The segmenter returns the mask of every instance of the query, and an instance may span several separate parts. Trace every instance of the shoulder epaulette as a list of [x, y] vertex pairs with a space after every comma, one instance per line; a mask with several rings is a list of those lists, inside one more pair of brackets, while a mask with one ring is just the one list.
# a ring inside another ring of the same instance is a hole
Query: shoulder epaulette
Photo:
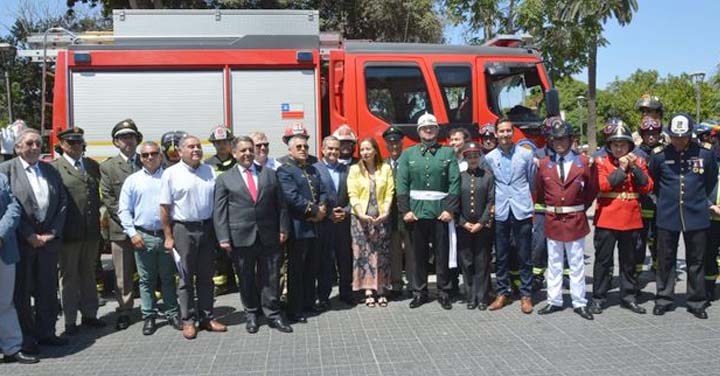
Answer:
[[711, 150], [712, 148], [712, 144], [711, 144], [707, 142], [703, 142], [702, 144], [701, 142], [701, 147], [707, 150]]
[[656, 154], [662, 152], [664, 150], [664, 146], [662, 145], [660, 145], [651, 150], [653, 154]]

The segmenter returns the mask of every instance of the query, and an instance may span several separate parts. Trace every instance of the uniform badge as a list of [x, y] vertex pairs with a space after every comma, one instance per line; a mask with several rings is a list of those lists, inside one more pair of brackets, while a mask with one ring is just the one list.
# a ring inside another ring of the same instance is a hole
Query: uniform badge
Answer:
[[690, 162], [693, 173], [699, 174], [703, 174], [704, 172], [704, 160], [700, 158], [694, 158], [690, 160]]
[[689, 131], [689, 125], [688, 121], [685, 117], [681, 116], [675, 116], [671, 121], [670, 128], [671, 132], [675, 134], [683, 134]]

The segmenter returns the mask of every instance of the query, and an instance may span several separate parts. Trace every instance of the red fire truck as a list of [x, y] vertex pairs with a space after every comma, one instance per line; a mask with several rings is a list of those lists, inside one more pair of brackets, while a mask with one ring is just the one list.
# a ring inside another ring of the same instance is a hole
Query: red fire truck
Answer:
[[481, 46], [393, 43], [343, 40], [336, 35], [319, 33], [319, 15], [318, 11], [184, 10], [114, 10], [112, 34], [76, 34], [52, 31], [33, 40], [36, 49], [22, 53], [46, 62], [54, 61], [54, 88], [50, 142], [55, 143], [57, 132], [69, 126], [84, 127], [88, 156], [102, 159], [116, 153], [110, 138], [110, 130], [120, 119], [133, 118], [147, 139], [158, 140], [164, 132], [178, 129], [205, 138], [215, 124], [227, 124], [237, 135], [263, 130], [274, 145], [272, 152], [276, 157], [286, 152], [280, 143], [282, 131], [289, 125], [302, 124], [311, 133], [311, 149], [317, 149], [322, 137], [343, 124], [348, 124], [360, 138], [366, 136], [379, 137], [390, 124], [398, 125], [409, 137], [408, 144], [418, 137], [415, 128], [416, 120], [426, 112], [434, 113], [444, 130], [461, 125], [477, 137], [478, 127], [502, 117], [511, 118], [518, 127], [516, 138], [530, 145], [543, 145], [539, 132], [544, 116], [558, 114], [557, 92], [552, 90], [540, 55], [518, 38], [502, 37]]

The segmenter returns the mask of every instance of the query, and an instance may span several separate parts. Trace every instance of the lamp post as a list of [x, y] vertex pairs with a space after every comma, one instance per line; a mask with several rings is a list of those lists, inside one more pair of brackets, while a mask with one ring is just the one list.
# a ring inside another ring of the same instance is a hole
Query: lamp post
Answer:
[[582, 109], [582, 102], [586, 100], [587, 99], [583, 96], [578, 96], [576, 97], [578, 108], [579, 125], [580, 133], [580, 143], [582, 143], [583, 133], [584, 135], [583, 128], [583, 113], [581, 109]]
[[695, 91], [696, 103], [696, 117], [695, 122], [701, 122], [700, 116], [701, 98], [701, 90], [700, 92], [701, 85], [705, 77], [705, 72], [699, 71], [697, 72], [691, 73], [689, 77], [694, 86]]

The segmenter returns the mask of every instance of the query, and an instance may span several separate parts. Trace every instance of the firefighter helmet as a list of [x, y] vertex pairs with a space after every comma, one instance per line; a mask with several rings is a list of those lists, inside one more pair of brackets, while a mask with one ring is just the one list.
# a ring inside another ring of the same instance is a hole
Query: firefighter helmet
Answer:
[[649, 94], [644, 94], [636, 103], [635, 108], [637, 111], [650, 110], [657, 111], [662, 113], [664, 109], [663, 104], [657, 96], [652, 96]]
[[221, 124], [214, 127], [208, 141], [212, 142], [226, 140], [230, 141], [234, 138], [232, 130]]
[[309, 139], [308, 129], [301, 124], [297, 123], [287, 127], [284, 131], [282, 138], [283, 143], [288, 144], [290, 139], [296, 136], [304, 137], [305, 139]]
[[343, 124], [334, 131], [332, 135], [340, 141], [350, 141], [354, 143], [358, 142], [355, 134], [352, 129], [347, 124]]

